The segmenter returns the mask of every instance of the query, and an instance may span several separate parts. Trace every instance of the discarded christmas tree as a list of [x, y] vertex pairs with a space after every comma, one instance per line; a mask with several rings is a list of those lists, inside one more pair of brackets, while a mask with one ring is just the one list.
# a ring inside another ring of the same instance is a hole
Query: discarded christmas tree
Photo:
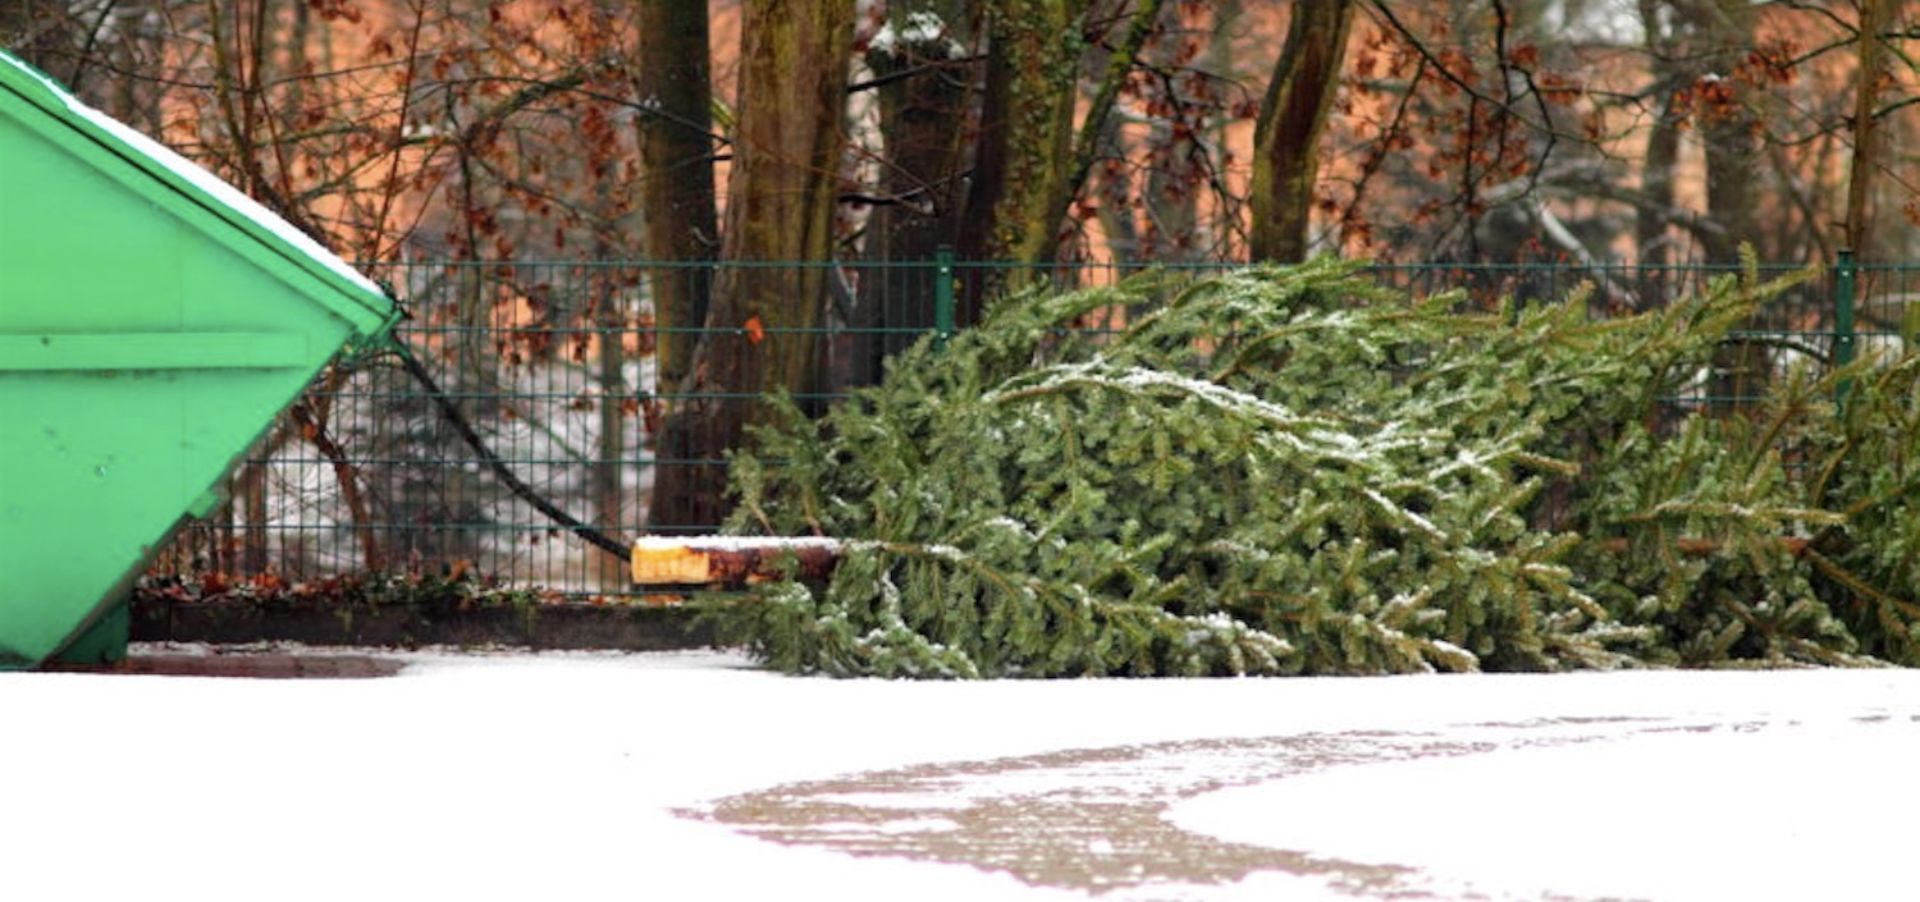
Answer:
[[[1796, 378], [1793, 430], [1700, 417], [1660, 425], [1661, 399], [1699, 372], [1727, 331], [1777, 287], [1729, 278], [1653, 314], [1593, 321], [1583, 295], [1552, 304], [1474, 312], [1459, 293], [1415, 300], [1372, 283], [1356, 264], [1322, 260], [1291, 268], [1256, 268], [1198, 281], [1157, 273], [1089, 292], [1011, 297], [941, 350], [925, 342], [895, 359], [884, 382], [812, 422], [790, 404], [732, 469], [739, 502], [731, 532], [848, 539], [843, 559], [825, 586], [786, 580], [716, 610], [723, 627], [777, 667], [800, 672], [927, 676], [1183, 675], [1512, 670], [1749, 660], [1846, 663], [1866, 660], [1854, 635], [1822, 602], [1806, 542], [1785, 541], [1843, 527], [1843, 514], [1806, 504], [1770, 444], [1801, 435], [1822, 379]], [[1119, 332], [1076, 328], [1091, 313], [1114, 308], [1151, 309]], [[1910, 609], [1882, 605], [1870, 619], [1880, 631], [1911, 630]], [[1826, 492], [1891, 492], [1855, 487], [1839, 468]], [[1876, 640], [1874, 651], [1913, 645], [1904, 638]]]

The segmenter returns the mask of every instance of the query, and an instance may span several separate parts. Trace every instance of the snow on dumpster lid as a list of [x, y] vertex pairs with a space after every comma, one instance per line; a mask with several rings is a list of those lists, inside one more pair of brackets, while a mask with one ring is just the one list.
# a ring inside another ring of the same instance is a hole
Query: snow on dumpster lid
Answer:
[[51, 77], [7, 53], [0, 50], [0, 87], [5, 87], [196, 202], [284, 255], [303, 268], [342, 290], [360, 306], [386, 319], [393, 312], [393, 304], [384, 290], [304, 232], [214, 174], [144, 134], [82, 102]]

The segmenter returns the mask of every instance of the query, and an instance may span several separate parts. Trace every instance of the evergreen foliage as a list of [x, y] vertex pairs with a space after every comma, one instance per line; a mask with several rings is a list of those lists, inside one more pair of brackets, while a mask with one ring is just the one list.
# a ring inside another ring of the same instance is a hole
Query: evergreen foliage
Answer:
[[[1920, 465], [1907, 459], [1920, 424], [1920, 365], [1781, 379], [1761, 416], [1671, 416], [1661, 401], [1701, 372], [1728, 331], [1783, 285], [1729, 278], [1655, 313], [1592, 321], [1584, 294], [1556, 303], [1473, 312], [1460, 293], [1415, 300], [1371, 282], [1355, 264], [1324, 259], [1289, 268], [1259, 267], [1194, 282], [1160, 272], [1088, 292], [1014, 295], [941, 351], [925, 341], [894, 360], [883, 383], [812, 421], [789, 402], [734, 463], [735, 533], [837, 536], [851, 541], [840, 568], [824, 587], [785, 581], [715, 610], [723, 627], [777, 667], [803, 673], [932, 677], [1386, 673], [1428, 670], [1544, 670], [1650, 664], [1913, 662], [1920, 631], [1911, 598], [1920, 528], [1911, 513]], [[1117, 306], [1152, 309], [1118, 333], [1077, 328], [1092, 313]], [[1814, 477], [1790, 478], [1785, 454]], [[1844, 408], [1831, 402], [1841, 384], [1852, 392]]]

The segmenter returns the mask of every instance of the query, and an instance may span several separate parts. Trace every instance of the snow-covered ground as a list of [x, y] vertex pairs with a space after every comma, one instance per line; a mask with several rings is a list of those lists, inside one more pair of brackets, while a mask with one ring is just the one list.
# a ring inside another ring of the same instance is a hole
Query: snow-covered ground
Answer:
[[1345, 679], [920, 683], [785, 678], [753, 669], [735, 655], [420, 655], [397, 677], [355, 680], [260, 680], [76, 674], [0, 674], [0, 886], [6, 898], [383, 899], [1294, 899], [1383, 895], [1704, 898], [1909, 898], [1904, 821], [1920, 796], [1906, 772], [1920, 748], [1920, 672], [1641, 673]]

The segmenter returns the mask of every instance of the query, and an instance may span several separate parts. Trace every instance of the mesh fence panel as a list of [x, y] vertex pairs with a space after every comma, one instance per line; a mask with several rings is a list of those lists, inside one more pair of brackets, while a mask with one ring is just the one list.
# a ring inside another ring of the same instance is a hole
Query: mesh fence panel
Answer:
[[[655, 297], [691, 284], [705, 291], [724, 282], [721, 265], [617, 262], [387, 263], [364, 268], [407, 302], [413, 317], [397, 331], [496, 455], [528, 486], [575, 516], [623, 537], [644, 532], [649, 493], [685, 468], [724, 462], [658, 456], [654, 440], [669, 404], [690, 395], [679, 385], [662, 384], [659, 364], [664, 348], [699, 341], [704, 328], [665, 325]], [[160, 572], [277, 573], [292, 580], [361, 571], [476, 572], [572, 594], [619, 595], [629, 591], [623, 560], [596, 550], [554, 524], [503, 485], [439, 412], [423, 389], [393, 361], [374, 358], [323, 375], [297, 411], [283, 416], [227, 482], [230, 502], [185, 530], [155, 565]], [[988, 297], [1017, 286], [1069, 288], [1109, 284], [1142, 268], [1102, 264], [1033, 268], [950, 261], [724, 265], [824, 270], [824, 321], [816, 327], [779, 330], [765, 341], [810, 341], [824, 375], [799, 398], [824, 404], [879, 376], [881, 359], [948, 323], [969, 321]], [[1650, 309], [1736, 270], [1714, 266], [1426, 265], [1376, 266], [1375, 277], [1418, 296], [1461, 289], [1464, 303], [1490, 309], [1506, 296], [1524, 302], [1563, 298], [1580, 283], [1592, 283], [1591, 307], [1596, 317]], [[1739, 331], [1710, 367], [1688, 379], [1675, 403], [1694, 408], [1745, 403], [1763, 388], [1766, 377], [1800, 361], [1825, 366], [1835, 354], [1837, 287], [1831, 269], [1782, 295]], [[1856, 354], [1902, 354], [1920, 322], [1920, 306], [1910, 305], [1920, 271], [1898, 266], [1859, 267], [1855, 321]], [[1082, 324], [1088, 329], [1118, 329], [1143, 310], [1115, 307]], [[1226, 268], [1200, 264], [1175, 270], [1196, 277]], [[1786, 274], [1792, 267], [1763, 267], [1767, 275]]]

